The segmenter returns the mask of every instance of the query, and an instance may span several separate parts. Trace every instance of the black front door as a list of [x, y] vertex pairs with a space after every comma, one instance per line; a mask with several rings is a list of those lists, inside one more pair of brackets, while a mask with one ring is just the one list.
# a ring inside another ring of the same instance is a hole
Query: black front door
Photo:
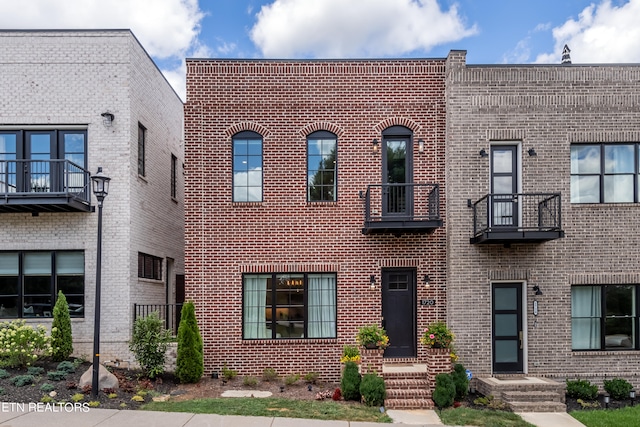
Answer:
[[416, 308], [415, 270], [388, 269], [382, 271], [382, 303], [383, 325], [389, 337], [389, 346], [384, 353], [384, 357], [416, 357]]
[[491, 191], [493, 198], [491, 206], [491, 227], [518, 228], [517, 170], [517, 146], [513, 145], [498, 145], [491, 147]]
[[522, 283], [501, 283], [492, 285], [492, 335], [493, 371], [497, 373], [523, 373], [523, 342], [522, 299]]

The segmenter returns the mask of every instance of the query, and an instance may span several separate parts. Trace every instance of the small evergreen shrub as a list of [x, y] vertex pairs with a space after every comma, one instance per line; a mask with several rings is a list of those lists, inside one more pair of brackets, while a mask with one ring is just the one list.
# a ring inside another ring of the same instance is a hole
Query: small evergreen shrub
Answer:
[[591, 383], [587, 380], [566, 380], [566, 393], [568, 397], [579, 399], [588, 400], [596, 400], [598, 393], [598, 389], [597, 385]]
[[54, 390], [55, 388], [55, 386], [51, 384], [47, 383], [43, 383], [40, 387], [40, 390], [46, 393], [48, 393]]
[[275, 381], [279, 378], [278, 377], [276, 370], [273, 368], [265, 368], [263, 371], [262, 377], [264, 381], [268, 382]]
[[285, 385], [290, 386], [296, 383], [300, 379], [300, 375], [298, 374], [289, 374], [291, 375], [287, 375], [284, 380]]
[[247, 377], [243, 377], [243, 385], [245, 386], [252, 387], [256, 386], [258, 382], [257, 378], [256, 378], [252, 376], [245, 376]]
[[157, 312], [152, 312], [148, 316], [136, 319], [134, 323], [133, 332], [129, 347], [143, 371], [150, 378], [155, 378], [164, 372], [165, 356], [168, 344], [171, 336], [170, 332], [165, 327]]
[[360, 390], [361, 376], [358, 370], [358, 365], [353, 362], [346, 362], [345, 365], [341, 380], [341, 388], [342, 395], [345, 400], [349, 400], [360, 401]]
[[319, 377], [319, 373], [317, 372], [310, 372], [304, 375], [304, 380], [306, 383], [315, 384], [317, 381]]
[[433, 392], [432, 398], [434, 402], [438, 408], [446, 408], [452, 406], [453, 404], [456, 393], [456, 388], [451, 375], [442, 373], [437, 375], [436, 376], [436, 384], [435, 388]]
[[67, 372], [61, 371], [51, 371], [47, 373], [47, 378], [52, 381], [60, 381], [65, 380], [68, 374]]
[[453, 382], [455, 386], [456, 391], [455, 400], [462, 400], [468, 395], [469, 380], [467, 376], [465, 367], [461, 364], [457, 364], [454, 366], [454, 370], [451, 374]]
[[20, 368], [24, 368], [32, 364], [41, 357], [49, 356], [52, 352], [51, 341], [44, 326], [39, 325], [35, 328], [30, 325], [27, 325], [25, 320], [15, 320], [13, 321], [0, 323], [0, 367]]
[[62, 361], [69, 357], [73, 351], [72, 332], [69, 308], [65, 295], [60, 290], [57, 296], [56, 303], [53, 310], [53, 319], [51, 333], [52, 359], [55, 361]]
[[9, 377], [12, 374], [8, 373], [5, 369], [1, 369], [0, 367], [0, 379], [4, 379]]
[[360, 386], [360, 393], [364, 402], [367, 406], [382, 406], [386, 397], [386, 387], [383, 379], [373, 372], [363, 375]]
[[34, 375], [30, 375], [26, 374], [28, 375], [19, 375], [15, 377], [12, 378], [11, 381], [16, 387], [21, 387], [32, 384], [34, 381]]
[[27, 374], [32, 375], [35, 377], [36, 376], [42, 375], [44, 372], [44, 368], [40, 367], [31, 366], [27, 368]]
[[75, 373], [76, 369], [76, 367], [75, 363], [68, 361], [61, 361], [57, 366], [57, 371], [60, 371], [70, 373]]
[[604, 387], [605, 391], [609, 394], [612, 399], [619, 400], [624, 400], [629, 397], [629, 393], [634, 387], [626, 380], [622, 378], [615, 378], [611, 380], [604, 380]]
[[201, 378], [204, 371], [203, 348], [203, 343], [197, 323], [195, 312], [195, 307], [193, 302], [187, 302], [182, 306], [181, 319], [178, 330], [178, 342], [176, 368], [176, 376], [181, 383], [197, 383]]
[[236, 378], [238, 374], [236, 370], [228, 368], [226, 364], [227, 363], [225, 363], [222, 370], [222, 375], [223, 379], [228, 380], [232, 380]]

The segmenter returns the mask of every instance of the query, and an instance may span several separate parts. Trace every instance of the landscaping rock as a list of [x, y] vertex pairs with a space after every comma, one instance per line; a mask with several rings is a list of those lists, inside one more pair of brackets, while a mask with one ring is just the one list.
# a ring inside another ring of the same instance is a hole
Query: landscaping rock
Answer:
[[[106, 389], [119, 390], [119, 384], [118, 380], [115, 375], [109, 372], [103, 365], [99, 365], [98, 374], [98, 389], [101, 390]], [[83, 374], [80, 379], [79, 386], [81, 389], [88, 385], [92, 387], [93, 371], [93, 365], [91, 365], [87, 371]]]

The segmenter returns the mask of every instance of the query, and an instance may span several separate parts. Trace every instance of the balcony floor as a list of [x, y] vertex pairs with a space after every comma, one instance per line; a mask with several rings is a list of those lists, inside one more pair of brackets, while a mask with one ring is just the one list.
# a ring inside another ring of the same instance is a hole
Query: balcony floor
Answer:
[[506, 244], [529, 243], [540, 243], [565, 237], [564, 236], [564, 231], [560, 230], [498, 230], [500, 231], [491, 230], [489, 231], [484, 231], [475, 236], [470, 239], [470, 244]]
[[365, 222], [362, 233], [366, 235], [373, 234], [392, 234], [398, 236], [405, 234], [423, 234], [432, 233], [438, 228], [443, 227], [443, 222], [441, 219], [437, 220], [405, 220], [395, 219], [393, 220], [386, 220]]

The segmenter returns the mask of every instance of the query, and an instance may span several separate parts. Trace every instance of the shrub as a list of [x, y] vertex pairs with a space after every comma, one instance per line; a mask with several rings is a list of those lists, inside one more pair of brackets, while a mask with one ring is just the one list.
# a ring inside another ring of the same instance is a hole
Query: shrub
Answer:
[[95, 408], [100, 406], [100, 402], [98, 401], [90, 401], [89, 403], [88, 401], [88, 406], [92, 408]]
[[436, 376], [436, 384], [435, 388], [433, 392], [432, 398], [434, 402], [438, 408], [447, 408], [453, 404], [456, 393], [456, 389], [451, 375], [442, 373], [437, 375]]
[[341, 380], [341, 389], [342, 395], [345, 400], [351, 400], [360, 401], [360, 390], [361, 376], [358, 370], [358, 365], [353, 362], [346, 362], [345, 365]]
[[609, 394], [612, 399], [619, 400], [623, 400], [629, 398], [629, 392], [634, 388], [627, 380], [620, 378], [615, 378], [611, 380], [604, 380], [604, 387], [605, 391]]
[[60, 371], [70, 373], [74, 373], [76, 370], [76, 364], [68, 361], [61, 361], [57, 366], [57, 371]]
[[17, 387], [21, 387], [23, 386], [32, 384], [34, 381], [34, 376], [30, 375], [19, 375], [11, 379], [11, 382]]
[[333, 401], [337, 401], [341, 400], [342, 396], [340, 388], [336, 388], [333, 393], [332, 398]]
[[503, 410], [508, 406], [504, 402], [498, 399], [494, 399], [493, 394], [488, 396], [484, 396], [474, 399], [474, 404], [487, 407], [488, 409], [499, 410]]
[[319, 377], [319, 373], [317, 372], [310, 372], [304, 375], [304, 381], [311, 384], [315, 384], [317, 381]]
[[176, 375], [180, 382], [185, 383], [194, 383], [200, 380], [204, 372], [203, 349], [203, 343], [197, 323], [195, 315], [195, 307], [193, 302], [186, 302], [183, 306], [181, 313], [181, 319], [178, 330], [178, 342], [176, 368]]
[[72, 401], [77, 403], [83, 400], [84, 400], [85, 395], [82, 393], [75, 393], [71, 398]]
[[43, 383], [40, 387], [40, 390], [46, 393], [48, 393], [54, 390], [55, 388], [56, 387], [51, 384], [47, 383]]
[[339, 362], [344, 363], [350, 361], [357, 363], [360, 363], [361, 359], [360, 352], [357, 346], [344, 345], [342, 355]]
[[267, 382], [274, 381], [278, 379], [278, 377], [277, 373], [274, 368], [264, 368], [262, 376], [263, 380]]
[[593, 384], [586, 380], [566, 380], [566, 393], [568, 397], [579, 399], [593, 400], [597, 398], [598, 393], [598, 389], [597, 385]]
[[294, 384], [300, 379], [300, 375], [298, 374], [289, 374], [291, 375], [287, 375], [284, 380], [285, 385], [290, 386]]
[[59, 290], [55, 306], [53, 309], [53, 319], [51, 333], [52, 359], [55, 361], [62, 361], [70, 356], [73, 351], [71, 323], [68, 304], [65, 295]]
[[150, 378], [154, 378], [164, 373], [165, 355], [168, 343], [171, 337], [170, 332], [164, 328], [163, 322], [159, 317], [158, 312], [152, 312], [148, 316], [136, 319], [134, 325], [132, 337], [129, 343], [129, 349], [131, 350], [143, 371]]
[[386, 396], [386, 387], [383, 379], [373, 372], [363, 375], [360, 386], [360, 393], [364, 402], [367, 406], [381, 406], [384, 404], [384, 400]]
[[40, 367], [31, 366], [27, 368], [27, 374], [35, 376], [38, 376], [44, 373], [44, 368]]
[[469, 380], [466, 373], [466, 370], [462, 364], [457, 364], [454, 366], [454, 370], [451, 374], [452, 378], [456, 391], [455, 399], [460, 400], [464, 399], [468, 395]]
[[52, 381], [61, 381], [67, 378], [68, 373], [63, 371], [51, 371], [47, 373], [47, 378]]
[[0, 379], [4, 379], [9, 377], [11, 374], [4, 369], [1, 369], [0, 367]]
[[227, 363], [225, 363], [222, 369], [222, 375], [223, 379], [228, 380], [232, 380], [239, 374], [236, 370], [228, 368], [226, 364]]
[[40, 402], [44, 403], [48, 403], [53, 401], [53, 397], [46, 395], [40, 399]]
[[4, 322], [0, 323], [0, 366], [14, 368], [19, 367], [23, 368], [28, 366], [40, 358], [51, 354], [51, 338], [47, 335], [46, 330], [41, 324], [34, 328], [28, 324], [23, 320], [15, 320], [10, 322]]
[[243, 377], [243, 385], [246, 386], [252, 387], [256, 386], [258, 382], [257, 378], [256, 378], [252, 376], [245, 376], [247, 377]]

